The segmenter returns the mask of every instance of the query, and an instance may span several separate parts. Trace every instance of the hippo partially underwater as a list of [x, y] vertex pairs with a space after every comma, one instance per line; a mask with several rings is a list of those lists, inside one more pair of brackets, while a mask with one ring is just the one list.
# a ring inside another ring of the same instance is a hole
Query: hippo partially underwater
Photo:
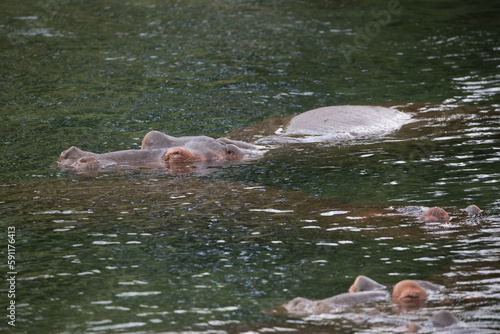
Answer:
[[387, 287], [374, 281], [366, 276], [360, 275], [349, 289], [348, 292], [324, 299], [315, 301], [300, 297], [298, 297], [282, 305], [281, 308], [285, 310], [288, 315], [296, 317], [301, 317], [309, 315], [321, 314], [337, 312], [351, 306], [360, 305], [372, 302], [388, 300], [391, 295], [394, 302], [406, 306], [418, 307], [427, 299], [429, 292], [439, 291], [443, 288], [427, 281], [411, 280], [403, 280], [394, 286], [391, 294], [389, 295]]
[[60, 154], [58, 164], [62, 170], [84, 174], [90, 174], [107, 167], [120, 168], [153, 167], [200, 163], [211, 164], [229, 161], [238, 161], [253, 155], [252, 145], [223, 138], [218, 140], [205, 136], [182, 137], [178, 138], [166, 135], [156, 131], [151, 131], [144, 137], [141, 150], [130, 150], [118, 151], [100, 154], [84, 151], [74, 146]]
[[[327, 315], [337, 313], [341, 314], [347, 310], [366, 304], [376, 304], [390, 300], [402, 310], [414, 310], [423, 307], [430, 293], [436, 293], [442, 291], [443, 287], [430, 282], [418, 280], [403, 280], [398, 283], [391, 289], [365, 276], [359, 275], [349, 289], [347, 293], [343, 293], [321, 300], [311, 300], [306, 298], [298, 297], [277, 307], [272, 311], [276, 315], [285, 316], [295, 318], [307, 318], [313, 316]], [[433, 327], [442, 328], [458, 324], [459, 320], [451, 313], [445, 310], [439, 310], [429, 319]], [[398, 323], [404, 323], [407, 332], [415, 332], [419, 330], [419, 326], [414, 323], [402, 320]], [[370, 316], [378, 316], [379, 312], [373, 309]], [[394, 319], [385, 319], [390, 322], [394, 322]]]
[[410, 122], [411, 118], [410, 114], [391, 108], [376, 106], [355, 106], [333, 106], [314, 109], [297, 115], [278, 125], [276, 129], [272, 129], [273, 133], [264, 133], [262, 137], [257, 139], [256, 143], [260, 144], [267, 143], [298, 143], [327, 142], [352, 139], [358, 137], [383, 134], [397, 130], [403, 125]]
[[[74, 146], [62, 153], [57, 161], [62, 170], [85, 174], [92, 173], [108, 167], [117, 168], [132, 168], [148, 166], [164, 166], [168, 167], [184, 163], [209, 163], [237, 162], [262, 156], [261, 146], [223, 138], [216, 139], [205, 136], [199, 136], [173, 137], [157, 131], [151, 131], [143, 138], [141, 150], [131, 150], [119, 151], [101, 154], [83, 151]], [[359, 136], [381, 134], [399, 129], [402, 125], [410, 121], [411, 117], [407, 114], [392, 108], [369, 106], [336, 106], [320, 108], [308, 111], [293, 117], [285, 124], [280, 124], [271, 136], [258, 138], [255, 144], [276, 143], [333, 141], [347, 139]]]

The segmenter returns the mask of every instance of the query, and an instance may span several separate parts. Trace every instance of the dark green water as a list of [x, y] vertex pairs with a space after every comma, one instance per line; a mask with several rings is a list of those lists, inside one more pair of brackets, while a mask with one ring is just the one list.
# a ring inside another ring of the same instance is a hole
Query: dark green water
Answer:
[[[16, 227], [16, 327], [7, 324], [8, 282], [0, 286], [2, 313], [1, 331], [17, 333], [147, 333], [195, 331], [220, 333], [280, 331], [346, 333], [398, 332], [407, 320], [418, 322], [424, 333], [433, 332], [427, 320], [436, 309], [448, 309], [473, 329], [491, 333], [500, 330], [500, 195], [500, 4], [495, 1], [230, 1], [55, 1], [37, 2], [8, 0], [0, 3], [0, 195], [0, 270], [8, 277], [8, 226]], [[103, 173], [94, 178], [76, 177], [60, 172], [55, 163], [60, 152], [74, 145], [88, 151], [105, 152], [139, 147], [142, 137], [152, 128], [173, 135], [240, 136], [239, 130], [264, 120], [324, 106], [345, 104], [398, 105], [401, 110], [412, 113], [416, 121], [394, 134], [347, 143], [285, 146], [270, 152], [254, 163], [213, 168], [210, 173], [175, 176], [158, 170]], [[354, 320], [353, 314], [341, 314], [327, 321], [297, 320], [268, 315], [265, 310], [296, 297], [323, 298], [344, 292], [360, 273], [389, 285], [406, 278], [426, 279], [446, 286], [445, 292], [430, 298], [425, 308], [396, 315], [389, 303], [381, 309], [387, 320], [376, 323]], [[445, 226], [431, 226], [392, 210], [406, 205], [443, 206], [453, 218]], [[461, 209], [474, 202], [486, 211], [482, 217], [468, 217]], [[328, 215], [333, 211], [348, 211], [343, 214]]]

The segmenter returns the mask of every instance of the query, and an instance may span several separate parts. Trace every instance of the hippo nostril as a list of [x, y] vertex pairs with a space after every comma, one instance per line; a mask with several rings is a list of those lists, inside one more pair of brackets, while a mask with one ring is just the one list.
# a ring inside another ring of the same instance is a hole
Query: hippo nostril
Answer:
[[179, 161], [182, 160], [186, 160], [186, 157], [182, 154], [179, 152], [174, 152], [170, 154], [166, 157], [167, 159], [165, 160], [175, 160]]
[[192, 152], [188, 150], [181, 148], [170, 149], [163, 157], [162, 160], [166, 162], [191, 162], [204, 160], [198, 155], [196, 155]]

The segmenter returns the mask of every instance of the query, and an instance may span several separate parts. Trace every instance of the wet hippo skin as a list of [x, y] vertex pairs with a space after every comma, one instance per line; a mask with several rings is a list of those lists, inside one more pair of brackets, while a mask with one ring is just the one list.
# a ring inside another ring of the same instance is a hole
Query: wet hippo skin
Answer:
[[[400, 306], [400, 303], [407, 303], [422, 306], [430, 292], [440, 291], [444, 287], [430, 282], [418, 280], [404, 280], [399, 282], [392, 288], [392, 292], [385, 286], [365, 276], [359, 275], [351, 286], [348, 293], [344, 293], [320, 300], [312, 300], [301, 297], [297, 297], [275, 309], [275, 314], [284, 316], [295, 317], [305, 317], [344, 312], [351, 313], [350, 308], [364, 304], [386, 302], [392, 299], [393, 303]], [[450, 326], [459, 323], [459, 320], [447, 310], [440, 310], [435, 312], [430, 320], [432, 324], [435, 328], [441, 328]], [[417, 332], [420, 328], [417, 324], [410, 322], [405, 324], [405, 328], [407, 332]], [[380, 316], [382, 314], [375, 309], [371, 309], [366, 315]], [[402, 310], [413, 310], [414, 308], [409, 307]], [[386, 321], [391, 322], [390, 317]], [[369, 306], [376, 306], [377, 304]]]
[[169, 148], [189, 146], [199, 148], [203, 146], [209, 149], [217, 150], [224, 145], [233, 145], [240, 149], [254, 150], [258, 149], [255, 145], [225, 138], [214, 139], [207, 136], [196, 136], [174, 137], [158, 131], [149, 131], [144, 137], [141, 145], [141, 149], [146, 149]]
[[[310, 110], [291, 117], [286, 117], [281, 120], [274, 120], [262, 122], [238, 133], [253, 134], [253, 139], [257, 144], [280, 143], [303, 143], [326, 142], [345, 140], [372, 135], [379, 135], [397, 130], [407, 123], [411, 122], [410, 114], [402, 112], [396, 109], [376, 106], [343, 105], [345, 106], [331, 106]], [[241, 135], [235, 132], [235, 137], [241, 140]]]
[[447, 222], [451, 219], [450, 218], [447, 212], [442, 209], [438, 207], [434, 207], [425, 211], [419, 218], [421, 220], [425, 222], [438, 222], [443, 223]]
[[62, 152], [59, 157], [58, 160], [59, 167], [63, 170], [69, 171], [73, 170], [83, 172], [94, 172], [102, 168], [112, 165], [146, 165], [155, 163], [160, 164], [166, 152], [166, 149], [146, 150], [129, 150], [112, 152], [100, 154], [84, 151], [74, 146]]
[[359, 275], [349, 289], [349, 292], [376, 291], [377, 290], [387, 290], [387, 288], [383, 285], [363, 275]]
[[439, 328], [446, 327], [459, 323], [459, 320], [452, 314], [449, 311], [445, 310], [440, 310], [433, 314], [431, 320], [434, 326]]
[[422, 299], [426, 299], [428, 296], [427, 292], [416, 282], [412, 280], [403, 280], [395, 285], [393, 289], [392, 295], [393, 299], [408, 300]]
[[[248, 157], [261, 157], [260, 147], [255, 145], [225, 138], [216, 139], [205, 136], [195, 136], [175, 137], [164, 134], [158, 131], [151, 131], [145, 135], [140, 150], [129, 150], [100, 154], [83, 151], [75, 147], [63, 152], [59, 158], [59, 166], [64, 170], [91, 172], [113, 165], [129, 166], [164, 162], [168, 164], [199, 162], [238, 161]], [[337, 106], [316, 109], [308, 111], [293, 117], [282, 133], [284, 138], [307, 136], [314, 137], [314, 140], [304, 139], [306, 142], [329, 141], [361, 135], [382, 133], [395, 130], [410, 119], [410, 116], [395, 109], [372, 106]], [[295, 138], [299, 141], [303, 139]]]
[[238, 160], [243, 158], [248, 152], [242, 150], [247, 150], [256, 149], [253, 145], [226, 139], [216, 139], [206, 136], [195, 136], [175, 137], [167, 135], [158, 131], [151, 131], [144, 136], [140, 150], [161, 149], [168, 149], [164, 161], [176, 160], [193, 161], [210, 161], [208, 162], [223, 160]]
[[212, 138], [204, 136], [181, 137], [177, 138], [165, 135], [155, 131], [149, 134], [144, 138], [141, 150], [128, 150], [112, 152], [100, 154], [84, 151], [74, 146], [67, 150], [62, 152], [58, 160], [59, 167], [63, 170], [87, 173], [91, 173], [110, 166], [126, 167], [135, 166], [160, 166], [167, 163], [167, 165], [198, 162], [208, 162], [206, 163], [229, 161], [238, 161], [250, 154], [250, 145], [236, 142], [243, 147], [249, 147], [240, 149], [229, 140], [216, 140]]
[[388, 289], [384, 286], [365, 276], [359, 275], [349, 290], [350, 292], [341, 294], [325, 299], [315, 301], [300, 297], [298, 297], [287, 303], [281, 306], [287, 313], [292, 315], [315, 314], [329, 313], [350, 306], [358, 305], [376, 301], [388, 300], [391, 295], [393, 300], [396, 304], [407, 303], [413, 305], [419, 304], [427, 299], [428, 295], [427, 291], [439, 291], [440, 287], [429, 282], [424, 281], [404, 280], [395, 285], [390, 295]]

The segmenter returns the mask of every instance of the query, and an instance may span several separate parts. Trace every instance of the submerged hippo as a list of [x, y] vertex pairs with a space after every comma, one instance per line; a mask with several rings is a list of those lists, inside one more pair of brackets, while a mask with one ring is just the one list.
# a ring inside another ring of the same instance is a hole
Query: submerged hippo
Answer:
[[128, 150], [112, 152], [101, 154], [84, 151], [74, 146], [67, 150], [62, 152], [58, 160], [58, 164], [62, 170], [73, 171], [86, 174], [95, 172], [103, 168], [111, 166], [121, 168], [141, 166], [149, 166], [153, 167], [179, 165], [177, 164], [202, 162], [207, 163], [213, 163], [229, 161], [238, 161], [249, 155], [250, 149], [246, 148], [241, 149], [229, 140], [225, 141], [224, 139], [218, 140], [204, 136], [181, 137], [177, 138], [165, 135], [158, 132], [151, 132], [145, 136], [141, 150]]
[[[430, 282], [418, 280], [404, 280], [396, 284], [391, 291], [385, 286], [365, 276], [359, 275], [350, 288], [348, 293], [344, 293], [328, 298], [320, 300], [311, 300], [306, 298], [298, 297], [280, 306], [274, 310], [274, 314], [293, 317], [297, 317], [316, 320], [321, 319], [331, 319], [333, 314], [341, 314], [345, 313], [346, 318], [356, 321], [364, 319], [366, 320], [373, 319], [377, 323], [388, 323], [392, 325], [403, 325], [403, 330], [407, 332], [419, 332], [420, 326], [415, 323], [399, 318], [398, 315], [382, 314], [379, 310], [371, 308], [353, 315], [351, 308], [374, 302], [386, 302], [392, 299], [393, 303], [398, 305], [403, 302], [406, 303], [420, 304], [426, 300], [430, 293], [442, 290], [442, 286], [437, 285]], [[458, 324], [459, 320], [447, 310], [441, 310], [434, 313], [427, 323], [436, 328], [442, 328]], [[423, 322], [424, 327], [429, 325]], [[359, 307], [354, 309], [360, 311]]]
[[430, 282], [417, 280], [404, 280], [396, 284], [390, 294], [386, 287], [365, 276], [359, 275], [349, 290], [349, 292], [340, 294], [335, 296], [320, 300], [310, 300], [306, 298], [298, 297], [280, 306], [280, 310], [285, 310], [287, 315], [298, 317], [338, 312], [348, 307], [364, 304], [372, 302], [388, 300], [392, 297], [393, 302], [399, 305], [403, 304], [404, 308], [409, 305], [419, 307], [427, 299], [430, 292], [439, 291], [441, 287]]
[[434, 207], [425, 211], [419, 218], [421, 220], [425, 222], [436, 222], [443, 223], [447, 222], [451, 219], [450, 218], [447, 212], [442, 209], [438, 207]]
[[477, 215], [483, 212], [477, 205], [471, 204], [473, 205], [470, 205], [466, 208], [463, 210], [466, 211], [468, 215]]
[[[158, 165], [164, 163], [171, 165], [182, 163], [202, 162], [206, 163], [230, 161], [239, 161], [245, 158], [254, 158], [262, 155], [261, 147], [240, 141], [223, 138], [217, 139], [205, 136], [199, 136], [173, 137], [157, 131], [151, 131], [144, 137], [140, 150], [129, 150], [99, 154], [83, 151], [75, 147], [63, 152], [58, 161], [61, 169], [84, 173], [93, 172], [109, 166], [123, 167], [128, 166]], [[261, 142], [273, 142], [273, 138], [278, 138], [277, 142], [307, 142], [330, 141], [350, 138], [362, 135], [382, 133], [395, 130], [412, 118], [408, 115], [395, 109], [372, 106], [337, 106], [314, 109], [292, 117], [288, 123], [274, 132], [275, 134], [267, 139], [261, 138]]]
[[283, 143], [303, 143], [328, 142], [351, 139], [369, 135], [379, 135], [394, 131], [412, 120], [410, 114], [391, 108], [375, 106], [355, 106], [332, 106], [315, 109], [290, 117], [263, 122], [251, 127], [246, 131], [239, 131], [233, 135], [240, 140], [248, 132], [254, 133], [252, 139], [258, 144]]

